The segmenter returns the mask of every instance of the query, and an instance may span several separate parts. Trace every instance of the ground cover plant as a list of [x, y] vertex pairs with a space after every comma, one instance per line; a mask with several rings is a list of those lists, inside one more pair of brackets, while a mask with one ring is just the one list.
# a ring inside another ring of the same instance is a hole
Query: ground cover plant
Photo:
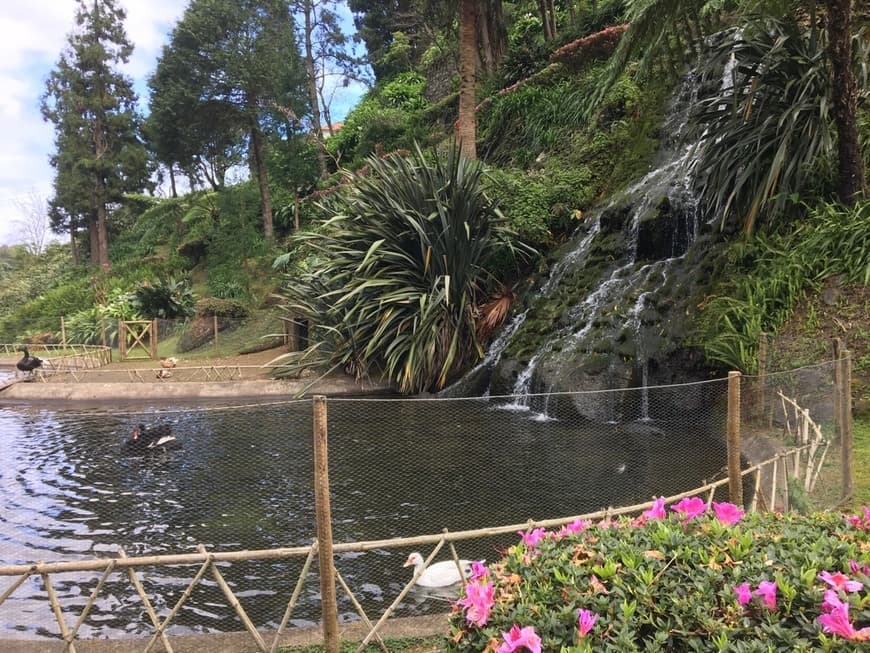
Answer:
[[858, 515], [818, 514], [807, 516], [774, 513], [746, 515], [733, 504], [713, 502], [710, 507], [694, 496], [667, 507], [661, 498], [639, 518], [610, 520], [595, 524], [578, 520], [554, 532], [539, 528], [520, 533], [521, 541], [508, 549], [502, 559], [488, 568], [479, 565], [453, 613], [448, 651], [516, 651], [578, 653], [582, 651], [858, 651], [870, 641], [870, 509], [862, 508]]

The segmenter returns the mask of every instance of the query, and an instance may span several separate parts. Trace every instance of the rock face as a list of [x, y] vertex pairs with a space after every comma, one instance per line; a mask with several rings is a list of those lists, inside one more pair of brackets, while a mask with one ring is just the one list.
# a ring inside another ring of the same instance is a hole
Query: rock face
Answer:
[[[525, 314], [500, 352], [488, 355], [489, 363], [476, 371], [467, 391], [479, 391], [488, 380], [490, 394], [527, 396], [531, 410], [542, 411], [537, 393], [640, 388], [710, 378], [701, 354], [686, 343], [690, 323], [714, 264], [716, 245], [713, 230], [699, 220], [697, 203], [692, 191], [690, 149], [685, 143], [671, 142], [661, 151], [659, 164], [646, 177], [611, 200], [592, 215], [550, 264], [549, 275], [527, 294]], [[686, 391], [650, 403], [641, 390], [610, 397], [603, 393], [572, 394], [570, 399], [548, 400], [547, 414], [566, 412], [596, 420], [657, 418], [653, 412], [677, 414], [706, 399]], [[680, 106], [662, 132], [679, 135], [688, 112]]]

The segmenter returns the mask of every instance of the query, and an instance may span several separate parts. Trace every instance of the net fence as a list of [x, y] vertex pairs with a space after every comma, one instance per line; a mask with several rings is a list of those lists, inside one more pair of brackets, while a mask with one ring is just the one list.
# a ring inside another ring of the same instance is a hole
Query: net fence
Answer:
[[[316, 535], [311, 400], [241, 403], [196, 403], [185, 406], [140, 405], [6, 406], [0, 410], [0, 440], [9, 456], [0, 471], [3, 517], [0, 521], [0, 563], [6, 567], [44, 561], [117, 561], [123, 555], [140, 560], [134, 571], [143, 591], [138, 593], [126, 569], [112, 570], [99, 588], [100, 573], [83, 569], [42, 576], [37, 570], [15, 587], [16, 574], [0, 574], [0, 619], [6, 639], [58, 638], [64, 635], [48, 600], [50, 584], [71, 631], [80, 614], [87, 612], [76, 637], [154, 637], [156, 620], [169, 635], [242, 631], [248, 620], [263, 632], [317, 625], [321, 608], [316, 562], [309, 567], [306, 556]], [[496, 561], [529, 520], [563, 519], [680, 494], [728, 478], [729, 380], [717, 379], [699, 383], [608, 391], [469, 398], [332, 398], [327, 401], [329, 476], [336, 569], [354, 596], [338, 591], [339, 622], [345, 624], [361, 620], [360, 610], [374, 620], [395, 600], [398, 617], [449, 611], [458, 587], [403, 591], [414, 570], [405, 565], [411, 552], [431, 553], [431, 541], [393, 539], [492, 528], [490, 532], [452, 542], [460, 558]], [[833, 363], [739, 380], [742, 467], [781, 455], [777, 471], [743, 476], [744, 504], [758, 509], [809, 510], [834, 507], [841, 498], [842, 473], [836, 441], [836, 383]], [[131, 454], [124, 445], [135, 431], [170, 432], [180, 445]], [[794, 411], [806, 413], [821, 432], [814, 454], [790, 455], [814, 426], [796, 426]], [[152, 555], [220, 554], [208, 569], [188, 560], [157, 564]], [[730, 499], [726, 483], [699, 496], [720, 501]], [[226, 594], [225, 585], [245, 611], [241, 617]], [[446, 548], [436, 558], [449, 558]]]

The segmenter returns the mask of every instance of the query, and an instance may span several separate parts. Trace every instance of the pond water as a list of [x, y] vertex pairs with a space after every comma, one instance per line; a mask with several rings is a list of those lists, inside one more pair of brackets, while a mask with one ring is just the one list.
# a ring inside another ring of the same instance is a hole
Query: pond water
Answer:
[[[114, 556], [120, 544], [128, 555], [192, 552], [200, 542], [212, 550], [260, 549], [309, 544], [314, 536], [311, 402], [306, 401], [229, 407], [213, 405], [162, 407], [103, 406], [71, 411], [49, 406], [6, 406], [0, 409], [0, 446], [5, 454], [0, 469], [0, 565]], [[682, 423], [599, 424], [539, 419], [486, 400], [329, 400], [328, 417], [334, 541], [340, 542], [427, 534], [578, 514], [609, 506], [625, 505], [696, 486], [717, 474], [726, 459], [719, 426]], [[222, 570], [255, 623], [274, 628], [280, 620], [302, 564], [301, 560], [233, 564]], [[403, 567], [407, 548], [338, 555], [336, 565], [373, 619], [378, 617], [411, 576]], [[124, 576], [113, 574], [79, 636], [112, 637], [152, 633], [143, 607]], [[58, 633], [39, 578], [31, 578], [0, 609], [0, 637], [41, 637]], [[236, 631], [242, 626], [208, 575], [169, 629], [170, 633]], [[119, 445], [138, 423], [170, 423], [184, 449], [153, 459], [122, 457]], [[159, 614], [168, 614], [196, 571], [196, 566], [144, 568], [139, 574]], [[94, 574], [67, 574], [52, 578], [61, 601], [78, 616], [97, 580]], [[316, 564], [314, 565], [291, 623], [311, 626], [319, 617]], [[516, 537], [456, 544], [460, 555], [494, 560]], [[443, 598], [412, 592], [399, 614], [449, 610]], [[341, 620], [357, 620], [351, 604], [340, 594]], [[0, 593], [13, 579], [2, 577]]]

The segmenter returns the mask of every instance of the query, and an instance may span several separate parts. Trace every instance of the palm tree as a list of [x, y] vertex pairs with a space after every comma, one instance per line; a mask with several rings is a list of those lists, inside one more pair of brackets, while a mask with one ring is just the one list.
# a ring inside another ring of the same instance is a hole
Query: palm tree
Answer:
[[461, 0], [460, 11], [460, 82], [458, 119], [456, 125], [456, 138], [460, 145], [462, 154], [470, 159], [476, 159], [476, 119], [475, 115], [476, 97], [476, 71], [478, 55], [477, 29], [478, 11], [476, 0]]

